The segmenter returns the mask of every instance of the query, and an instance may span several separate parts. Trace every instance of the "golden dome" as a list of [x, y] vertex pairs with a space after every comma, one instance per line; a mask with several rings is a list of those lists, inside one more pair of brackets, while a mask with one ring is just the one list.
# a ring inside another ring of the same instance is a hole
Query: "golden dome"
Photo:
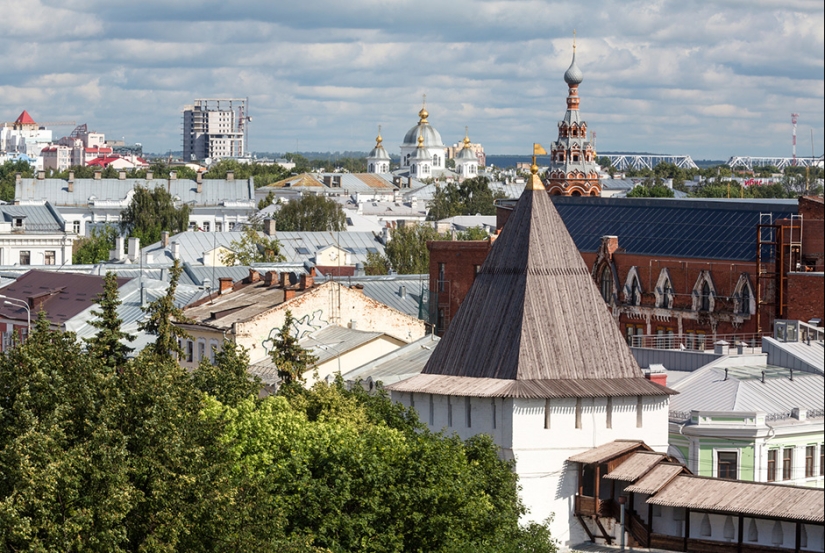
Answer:
[[418, 146], [419, 148], [423, 148], [424, 142], [424, 138], [419, 133], [418, 140]]
[[379, 134], [376, 138], [376, 147], [380, 145], [382, 143], [383, 139], [381, 135]]
[[427, 109], [422, 107], [418, 114], [420, 118], [419, 124], [424, 123], [428, 123], [427, 119], [429, 114], [427, 110], [425, 110]]

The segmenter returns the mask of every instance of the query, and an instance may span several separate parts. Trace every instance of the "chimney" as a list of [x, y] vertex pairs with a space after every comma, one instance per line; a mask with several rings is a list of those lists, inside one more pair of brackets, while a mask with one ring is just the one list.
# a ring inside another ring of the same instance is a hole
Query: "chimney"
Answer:
[[651, 364], [648, 368], [644, 370], [644, 374], [645, 378], [651, 381], [662, 386], [667, 386], [667, 374], [666, 369], [663, 365], [659, 364]]
[[306, 273], [300, 274], [300, 285], [299, 283], [300, 290], [305, 290], [312, 287], [314, 284], [314, 278]]
[[272, 218], [265, 218], [263, 224], [263, 231], [266, 236], [274, 237], [276, 234], [276, 220]]
[[202, 181], [198, 181], [196, 184], [196, 191], [198, 194], [202, 194], [203, 192], [203, 185]]
[[37, 179], [40, 180], [44, 180], [45, 178], [45, 171], [41, 170], [37, 172]]
[[363, 284], [355, 284], [351, 286], [350, 289], [363, 294], [364, 286]]
[[606, 244], [606, 248], [609, 255], [613, 256], [612, 255], [615, 251], [619, 249], [619, 244], [617, 236], [602, 236], [601, 240], [603, 244]]
[[807, 410], [797, 407], [791, 409], [791, 417], [800, 421], [805, 421], [807, 418]]
[[147, 170], [145, 180], [153, 180], [153, 172]]
[[221, 277], [217, 280], [219, 280], [219, 294], [223, 294], [227, 293], [231, 291], [233, 286], [233, 281], [231, 277]]
[[101, 180], [102, 175], [101, 171], [95, 171], [94, 174], [94, 180]]
[[20, 183], [22, 179], [22, 174], [18, 172], [18, 173], [15, 174], [15, 179], [16, 183]]
[[128, 238], [128, 258], [132, 261], [138, 261], [140, 254], [140, 238]]
[[125, 239], [121, 236], [117, 236], [115, 242], [115, 249], [110, 252], [110, 259], [116, 261], [122, 261], [124, 258], [124, 245]]
[[407, 294], [406, 291], [406, 286], [400, 286], [399, 291], [399, 295], [402, 299], [406, 299]]
[[253, 284], [258, 282], [262, 279], [261, 278], [260, 274], [254, 269], [250, 268], [249, 270], [248, 283]]
[[227, 171], [226, 176], [226, 181], [234, 181], [234, 171]]
[[196, 182], [198, 183], [202, 183], [203, 181], [203, 173], [199, 171], [199, 172], [196, 173]]
[[125, 180], [126, 178], [126, 172], [124, 171], [119, 171], [118, 174], [118, 179], [121, 180]]
[[714, 345], [714, 353], [718, 355], [729, 355], [729, 343], [723, 340], [718, 340]]
[[279, 283], [278, 273], [274, 271], [267, 271], [264, 276], [264, 284], [266, 287], [270, 287]]
[[174, 260], [178, 260], [180, 257], [180, 245], [177, 241], [173, 241], [172, 243], [171, 241], [171, 253]]
[[176, 171], [170, 171], [169, 178], [170, 182], [172, 180], [177, 180], [177, 175]]
[[296, 296], [296, 290], [293, 288], [286, 288], [284, 291], [284, 301], [290, 300]]
[[169, 241], [170, 235], [168, 231], [162, 231], [161, 236], [161, 248], [165, 248], [169, 247]]

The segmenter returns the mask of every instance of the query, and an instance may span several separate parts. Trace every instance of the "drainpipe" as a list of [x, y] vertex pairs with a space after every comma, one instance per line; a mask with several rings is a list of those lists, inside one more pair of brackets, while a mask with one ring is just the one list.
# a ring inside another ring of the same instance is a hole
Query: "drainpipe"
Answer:
[[627, 497], [621, 494], [618, 499], [620, 506], [620, 543], [621, 551], [625, 551], [625, 507]]

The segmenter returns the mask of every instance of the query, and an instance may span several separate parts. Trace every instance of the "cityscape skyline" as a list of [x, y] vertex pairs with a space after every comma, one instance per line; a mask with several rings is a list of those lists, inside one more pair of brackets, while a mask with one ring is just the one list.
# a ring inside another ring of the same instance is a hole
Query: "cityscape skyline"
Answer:
[[[815, 0], [739, 2], [457, 2], [445, 5], [427, 1], [385, 3], [368, 0], [288, 6], [249, 2], [241, 6], [202, 1], [182, 5], [150, 1], [139, 5], [117, 6], [93, 0], [61, 4], [47, 0], [19, 3], [0, 0], [0, 8], [13, 24], [0, 40], [6, 54], [0, 64], [0, 118], [11, 122], [25, 109], [38, 121], [74, 120], [115, 139], [141, 143], [149, 153], [181, 150], [182, 109], [197, 97], [249, 97], [249, 151], [369, 151], [381, 124], [385, 147], [396, 155], [406, 131], [416, 124], [424, 93], [431, 122], [448, 145], [461, 141], [468, 125], [470, 138], [495, 154], [526, 154], [533, 142], [551, 142], [564, 111], [567, 88], [562, 77], [572, 57], [573, 29], [577, 29], [577, 62], [585, 77], [580, 89], [582, 117], [597, 135], [596, 151], [632, 151], [691, 155], [696, 159], [723, 159], [733, 155], [791, 156], [791, 112], [799, 113], [797, 156], [809, 156], [822, 154], [825, 93], [825, 5]], [[55, 138], [72, 131], [58, 128]]]

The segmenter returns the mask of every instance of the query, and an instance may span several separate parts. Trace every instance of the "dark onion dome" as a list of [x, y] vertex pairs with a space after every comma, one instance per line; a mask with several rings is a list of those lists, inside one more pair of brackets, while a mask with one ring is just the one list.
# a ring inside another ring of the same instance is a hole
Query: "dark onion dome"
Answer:
[[575, 50], [574, 48], [573, 57], [571, 64], [567, 70], [564, 75], [564, 79], [567, 84], [571, 86], [578, 85], [583, 81], [583, 73], [578, 67], [576, 63], [575, 54]]
[[402, 145], [407, 146], [417, 146], [419, 136], [423, 138], [424, 142], [424, 147], [443, 147], [442, 139], [439, 132], [430, 125], [427, 119], [429, 114], [426, 109], [422, 108], [419, 113], [420, 119], [418, 124], [410, 129], [406, 134]]

